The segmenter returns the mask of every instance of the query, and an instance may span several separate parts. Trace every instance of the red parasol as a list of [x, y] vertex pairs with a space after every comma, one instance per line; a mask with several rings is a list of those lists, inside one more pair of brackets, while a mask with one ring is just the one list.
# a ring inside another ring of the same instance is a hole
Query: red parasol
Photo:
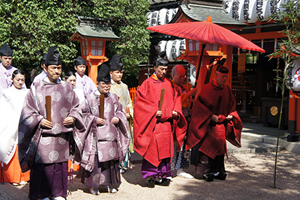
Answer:
[[264, 53], [266, 51], [259, 47], [250, 41], [235, 33], [231, 31], [216, 24], [212, 23], [212, 17], [208, 16], [206, 21], [198, 22], [189, 22], [177, 23], [161, 25], [157, 26], [147, 27], [148, 30], [161, 33], [198, 41], [203, 42], [201, 52], [199, 56], [199, 64], [197, 70], [195, 86], [196, 87], [199, 74], [200, 68], [201, 63], [204, 49], [207, 43], [231, 46], [237, 47], [243, 49], [251, 50], [260, 52]]
[[212, 23], [212, 18], [208, 16], [206, 21], [198, 22], [188, 22], [168, 24], [156, 26], [148, 27], [148, 30], [165, 34], [199, 41], [205, 43], [209, 43], [223, 45], [238, 47], [238, 48], [256, 51], [264, 53], [266, 51], [259, 47], [250, 41], [235, 33], [227, 29], [216, 24]]

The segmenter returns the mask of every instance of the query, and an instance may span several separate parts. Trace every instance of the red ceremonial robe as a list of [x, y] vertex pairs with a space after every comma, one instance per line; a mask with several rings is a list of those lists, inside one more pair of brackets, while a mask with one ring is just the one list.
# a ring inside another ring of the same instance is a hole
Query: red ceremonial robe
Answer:
[[[236, 102], [235, 98], [230, 89], [228, 85], [224, 85], [223, 88], [217, 87], [215, 80], [206, 85], [201, 92], [198, 97], [195, 103], [192, 114], [189, 128], [188, 133], [186, 149], [188, 150], [200, 142], [200, 146], [199, 150], [208, 156], [214, 159], [216, 155], [222, 155], [227, 154], [226, 139], [235, 146], [240, 147], [241, 133], [243, 125], [241, 120], [236, 110]], [[218, 114], [219, 120], [216, 125], [211, 122], [211, 118], [213, 114]], [[222, 97], [219, 113], [217, 113], [217, 108], [218, 100], [221, 95]], [[232, 115], [233, 118], [230, 122], [225, 119], [228, 115]]]
[[[133, 123], [135, 151], [138, 153], [154, 166], [157, 167], [164, 158], [173, 158], [173, 139], [173, 134], [180, 146], [182, 145], [185, 135], [187, 127], [186, 121], [182, 113], [181, 102], [181, 97], [173, 87], [171, 81], [166, 78], [162, 80], [157, 79], [156, 75], [154, 73], [150, 78], [146, 79], [139, 88], [136, 94]], [[164, 87], [165, 93], [162, 108], [162, 116], [159, 118], [155, 117], [158, 110], [161, 92]], [[178, 113], [179, 117], [173, 120], [172, 114], [174, 110]]]

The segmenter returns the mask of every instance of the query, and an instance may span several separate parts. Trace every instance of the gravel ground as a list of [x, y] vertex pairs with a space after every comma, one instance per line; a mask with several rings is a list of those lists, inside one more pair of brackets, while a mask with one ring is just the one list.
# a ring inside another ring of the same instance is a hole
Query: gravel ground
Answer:
[[[278, 157], [277, 173], [276, 190], [274, 187], [274, 171], [275, 153], [245, 154], [237, 154], [229, 155], [229, 159], [226, 159], [225, 165], [228, 175], [226, 181], [216, 180], [212, 182], [207, 182], [201, 179], [187, 179], [179, 177], [174, 177], [169, 187], [163, 186], [155, 186], [155, 188], [148, 188], [145, 181], [141, 176], [141, 164], [138, 163], [133, 165], [133, 168], [122, 175], [122, 182], [117, 193], [113, 194], [105, 193], [96, 196], [90, 194], [87, 187], [80, 183], [80, 178], [75, 178], [73, 184], [69, 184], [68, 188], [71, 194], [68, 196], [68, 200], [98, 199], [105, 200], [111, 199], [122, 200], [126, 199], [135, 200], [154, 200], [158, 199], [171, 200], [179, 200], [206, 199], [210, 200], [219, 199], [225, 200], [226, 199], [273, 199], [299, 199], [300, 195], [300, 156], [287, 151], [280, 151]], [[29, 184], [22, 187], [18, 186], [19, 189], [28, 194]], [[191, 166], [186, 171], [195, 176], [195, 167]]]

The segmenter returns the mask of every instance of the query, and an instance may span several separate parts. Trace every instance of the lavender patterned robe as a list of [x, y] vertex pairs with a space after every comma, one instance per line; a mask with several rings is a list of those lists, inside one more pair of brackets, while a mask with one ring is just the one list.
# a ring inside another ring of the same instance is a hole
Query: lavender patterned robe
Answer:
[[[26, 163], [28, 163], [30, 167], [33, 162], [38, 163], [53, 163], [66, 162], [70, 158], [70, 154], [74, 155], [76, 150], [77, 153], [82, 151], [84, 139], [85, 127], [82, 119], [82, 115], [79, 111], [79, 101], [69, 82], [61, 81], [56, 84], [47, 82], [43, 80], [34, 84], [26, 97], [24, 106], [20, 117], [19, 128], [19, 158], [21, 167], [23, 171], [28, 170]], [[53, 124], [53, 129], [40, 128], [40, 123], [43, 118], [46, 118], [45, 99], [49, 94], [51, 97], [51, 120]], [[75, 124], [71, 127], [65, 127], [62, 120], [69, 116], [75, 117]], [[75, 160], [80, 161], [80, 155], [76, 154]]]
[[76, 83], [74, 89], [83, 90], [83, 92], [85, 97], [89, 94], [95, 91], [96, 89], [97, 91], [97, 88], [95, 84], [91, 78], [85, 75], [84, 74], [82, 78], [77, 72], [75, 73], [76, 77]]
[[43, 70], [42, 72], [35, 77], [32, 83], [32, 85], [36, 84], [38, 82], [42, 81], [43, 79], [47, 77], [47, 73]]
[[16, 68], [12, 66], [10, 66], [7, 70], [2, 64], [1, 62], [0, 65], [0, 96], [2, 96], [2, 91], [10, 87], [12, 84], [11, 76], [12, 74], [17, 68]]
[[[100, 163], [113, 160], [119, 160], [120, 163], [122, 163], [128, 150], [130, 138], [130, 133], [125, 111], [119, 101], [117, 95], [109, 93], [105, 98], [104, 105], [104, 113], [105, 125], [101, 126], [97, 126], [96, 120], [100, 115], [99, 111], [100, 103], [100, 94], [98, 90], [94, 92], [87, 96], [87, 99], [81, 107], [88, 133], [85, 143], [82, 155], [81, 166], [86, 170], [90, 172], [94, 170], [95, 162], [95, 158], [96, 154]], [[119, 118], [119, 123], [117, 126], [110, 122], [114, 116], [115, 117]]]

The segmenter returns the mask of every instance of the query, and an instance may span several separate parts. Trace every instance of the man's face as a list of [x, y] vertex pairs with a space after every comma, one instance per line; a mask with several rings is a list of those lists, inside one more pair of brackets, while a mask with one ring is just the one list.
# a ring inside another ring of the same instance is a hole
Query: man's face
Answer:
[[86, 70], [86, 65], [78, 65], [74, 67], [77, 72], [80, 76], [83, 76]]
[[216, 81], [218, 86], [220, 86], [224, 85], [227, 80], [227, 79], [229, 75], [227, 74], [221, 73], [217, 71], [216, 74]]
[[168, 67], [169, 66], [163, 66], [159, 65], [158, 67], [154, 67], [155, 72], [157, 77], [160, 78], [161, 78], [165, 77]]
[[102, 94], [107, 94], [110, 90], [111, 86], [111, 82], [109, 81], [110, 82], [99, 81], [101, 82], [97, 82], [99, 92]]
[[174, 76], [172, 77], [175, 84], [178, 85], [182, 85], [184, 83], [186, 76], [185, 70], [184, 68], [180, 68], [178, 69], [177, 69]]
[[11, 66], [12, 60], [12, 56], [1, 56], [0, 59], [2, 63], [3, 66], [7, 69]]
[[61, 75], [62, 71], [62, 66], [60, 65], [50, 65], [47, 67], [46, 65], [45, 70], [46, 74], [47, 72], [47, 77], [49, 78], [50, 82], [56, 83], [56, 82]]
[[25, 82], [25, 76], [21, 74], [16, 74], [14, 78], [12, 78], [13, 85], [14, 85], [16, 89], [21, 89], [21, 88]]
[[120, 82], [122, 78], [123, 74], [123, 71], [111, 71], [110, 74], [114, 82]]

